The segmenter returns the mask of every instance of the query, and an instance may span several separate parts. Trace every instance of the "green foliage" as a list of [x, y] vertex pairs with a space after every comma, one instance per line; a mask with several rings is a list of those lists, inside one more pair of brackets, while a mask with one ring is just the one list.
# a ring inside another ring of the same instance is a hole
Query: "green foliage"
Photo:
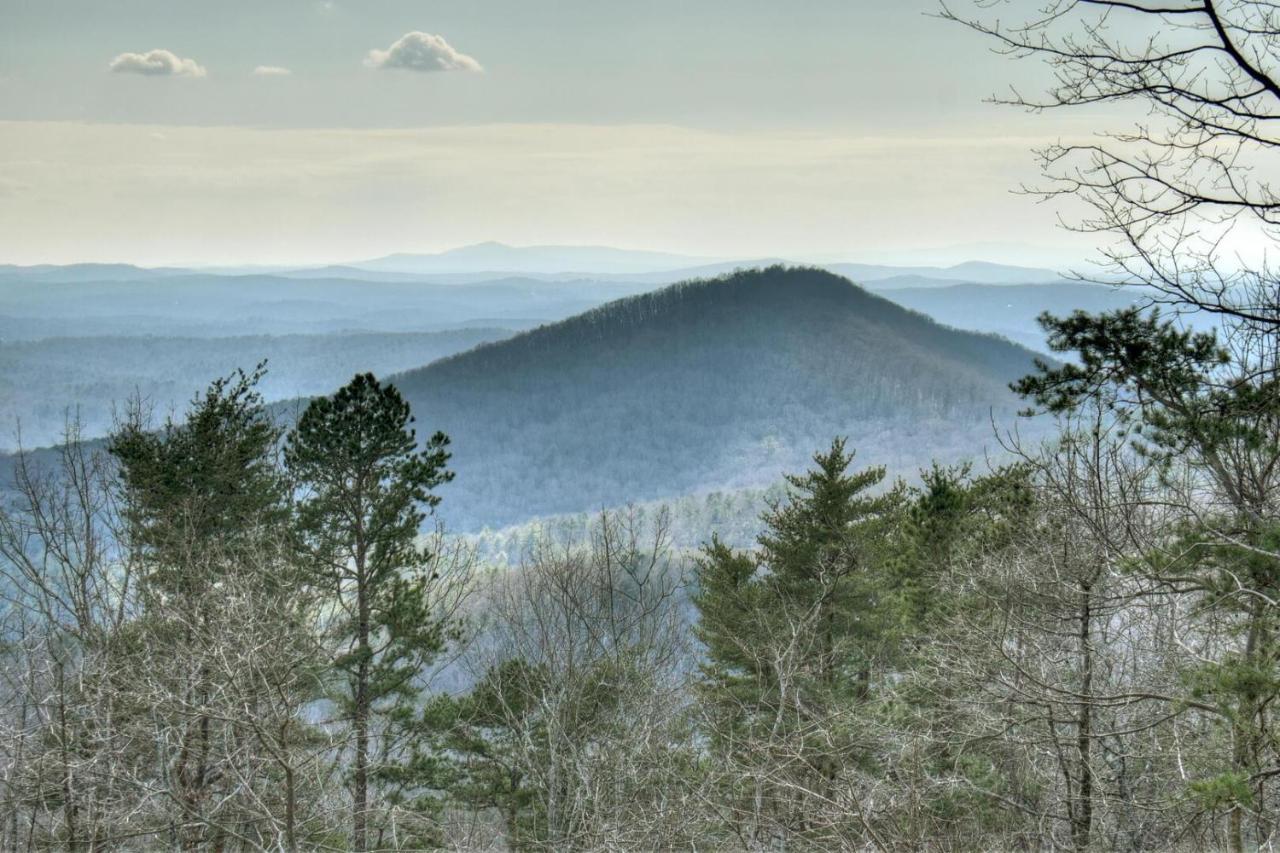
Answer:
[[477, 811], [494, 809], [502, 816], [509, 845], [518, 850], [545, 838], [544, 798], [540, 796], [534, 780], [527, 779], [527, 767], [517, 739], [524, 738], [530, 744], [545, 743], [539, 700], [550, 687], [548, 669], [513, 657], [491, 668], [466, 696], [434, 698], [423, 710], [420, 722], [422, 736], [412, 764], [419, 777], [446, 781], [439, 785], [457, 802]]
[[1136, 308], [1098, 315], [1077, 312], [1065, 318], [1041, 316], [1054, 351], [1076, 353], [1080, 363], [1052, 366], [1037, 361], [1038, 373], [1014, 382], [1013, 390], [1055, 413], [1076, 410], [1087, 400], [1101, 401], [1113, 415], [1141, 435], [1144, 449], [1167, 461], [1190, 449], [1211, 454], [1235, 444], [1254, 449], [1267, 442], [1276, 415], [1279, 383], [1269, 370], [1255, 371], [1254, 366], [1233, 358], [1214, 332], [1196, 332], [1161, 319], [1158, 312], [1145, 313]]
[[883, 624], [876, 604], [881, 589], [876, 545], [888, 516], [901, 504], [901, 488], [874, 497], [864, 494], [882, 482], [885, 470], [876, 467], [852, 474], [845, 473], [854, 455], [846, 452], [843, 440], [836, 440], [828, 451], [814, 456], [815, 469], [803, 475], [787, 477], [790, 488], [786, 502], [775, 503], [763, 517], [766, 530], [755, 553], [736, 551], [713, 539], [699, 561], [695, 602], [700, 618], [696, 634], [708, 651], [704, 671], [710, 686], [728, 688], [748, 680], [752, 689], [767, 693], [777, 674], [770, 645], [784, 640], [800, 623], [809, 626], [820, 639], [815, 647], [806, 650], [799, 665], [808, 677], [831, 688], [851, 689], [852, 681], [866, 681]]
[[1253, 803], [1253, 793], [1246, 775], [1238, 772], [1225, 772], [1209, 778], [1191, 782], [1188, 787], [1189, 791], [1202, 808], [1214, 810], [1230, 808], [1238, 804], [1247, 807]]
[[[367, 668], [371, 701], [412, 691], [411, 681], [424, 655], [436, 652], [445, 640], [444, 628], [431, 618], [425, 591], [432, 578], [423, 573], [432, 555], [417, 544], [420, 527], [427, 514], [441, 499], [430, 491], [453, 478], [446, 468], [448, 438], [438, 432], [418, 451], [409, 407], [393, 386], [381, 386], [371, 374], [363, 374], [330, 397], [313, 401], [288, 437], [284, 454], [288, 471], [304, 491], [298, 509], [298, 526], [315, 582], [342, 604], [337, 620], [330, 627], [336, 636], [348, 638], [348, 648], [334, 663], [348, 674]], [[366, 637], [385, 632], [387, 644], [379, 650], [359, 638], [363, 631]]]
[[1019, 533], [1036, 503], [1030, 487], [1028, 468], [1012, 464], [982, 477], [974, 477], [968, 464], [949, 467], [936, 464], [921, 473], [921, 486], [912, 492], [910, 503], [894, 531], [895, 541], [890, 558], [894, 584], [904, 608], [903, 632], [919, 634], [931, 620], [940, 620], [965, 604], [960, 598], [939, 598], [948, 587], [949, 576], [956, 566], [997, 550]]
[[[817, 793], [828, 789], [843, 767], [866, 759], [856, 727], [828, 722], [872, 698], [875, 676], [885, 660], [897, 615], [882, 549], [905, 497], [901, 485], [881, 494], [870, 493], [884, 480], [882, 467], [848, 474], [853, 455], [838, 438], [827, 451], [816, 455], [810, 472], [788, 477], [788, 499], [773, 505], [763, 518], [766, 530], [755, 553], [738, 552], [713, 539], [699, 560], [694, 602], [700, 617], [694, 632], [706, 650], [698, 693], [704, 704], [712, 745], [733, 766], [773, 760], [794, 761], [796, 785]], [[782, 785], [770, 791], [772, 819], [793, 829], [805, 825], [804, 809]], [[786, 759], [768, 756], [779, 748]]]
[[287, 516], [286, 487], [273, 457], [280, 432], [268, 415], [255, 386], [265, 371], [261, 364], [253, 373], [240, 372], [214, 381], [192, 404], [185, 421], [168, 420], [160, 431], [152, 431], [139, 415], [130, 418], [109, 440], [108, 450], [118, 461], [132, 543], [145, 553], [151, 566], [148, 581], [157, 592], [193, 595], [253, 549], [259, 549], [279, 536]]
[[[430, 599], [430, 553], [418, 544], [421, 523], [440, 499], [431, 490], [453, 479], [446, 467], [448, 438], [437, 431], [419, 451], [409, 406], [394, 387], [381, 385], [371, 374], [362, 374], [331, 396], [312, 401], [285, 442], [287, 469], [303, 492], [298, 508], [299, 543], [313, 583], [328, 600], [326, 628], [335, 649], [333, 666], [346, 677], [345, 689], [336, 696], [344, 718], [353, 724], [356, 756], [353, 769], [356, 814], [353, 844], [364, 847], [371, 720], [378, 715], [392, 728], [409, 722], [420, 687], [416, 680], [426, 663], [457, 635], [458, 626], [445, 623], [434, 614]], [[379, 763], [392, 768], [400, 757], [386, 754]], [[393, 770], [376, 778], [395, 781]]]

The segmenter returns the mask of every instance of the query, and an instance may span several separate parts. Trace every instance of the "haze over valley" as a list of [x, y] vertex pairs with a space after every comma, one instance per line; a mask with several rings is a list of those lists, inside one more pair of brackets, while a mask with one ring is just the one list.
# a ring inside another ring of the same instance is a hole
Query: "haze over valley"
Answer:
[[[798, 261], [772, 259], [732, 261], [598, 248], [552, 247], [513, 248], [497, 244], [483, 244], [437, 255], [403, 255], [322, 268], [211, 271], [90, 264], [0, 268], [0, 418], [0, 449], [49, 446], [60, 441], [68, 414], [78, 414], [86, 436], [104, 436], [123, 403], [136, 397], [160, 416], [178, 412], [212, 377], [268, 361], [262, 392], [270, 402], [321, 394], [354, 373], [398, 374], [500, 338], [570, 318], [606, 303], [676, 283]], [[909, 267], [842, 262], [822, 267], [890, 300], [954, 328], [997, 335], [1043, 353], [1045, 337], [1035, 319], [1042, 311], [1103, 310], [1143, 302], [1143, 295], [1099, 285], [1070, 283], [1051, 270], [986, 263]]]

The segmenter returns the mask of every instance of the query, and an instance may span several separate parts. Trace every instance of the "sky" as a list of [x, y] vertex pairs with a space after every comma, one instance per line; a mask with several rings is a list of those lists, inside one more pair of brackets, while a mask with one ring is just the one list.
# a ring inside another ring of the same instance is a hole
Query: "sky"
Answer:
[[927, 253], [1023, 262], [1084, 252], [1080, 238], [1057, 227], [1057, 211], [1012, 191], [1037, 177], [1033, 147], [1088, 132], [1089, 115], [1028, 115], [983, 101], [1012, 83], [1035, 85], [1038, 68], [992, 55], [980, 36], [932, 17], [935, 0], [645, 0], [448, 0], [0, 0], [0, 263], [278, 264], [344, 261], [397, 252], [429, 252], [492, 239], [512, 244], [598, 244], [716, 256], [909, 260]]

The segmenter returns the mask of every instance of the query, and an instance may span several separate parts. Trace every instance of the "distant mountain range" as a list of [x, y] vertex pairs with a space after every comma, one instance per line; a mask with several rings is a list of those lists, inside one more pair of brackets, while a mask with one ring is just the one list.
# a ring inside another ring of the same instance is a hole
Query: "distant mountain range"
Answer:
[[[583, 279], [640, 282], [656, 285], [721, 274], [744, 268], [761, 268], [777, 264], [809, 263], [809, 259], [771, 257], [727, 259], [596, 246], [534, 246], [516, 247], [489, 241], [433, 254], [400, 253], [345, 264], [311, 267], [257, 269], [248, 267], [212, 269], [142, 268], [124, 264], [76, 264], [64, 266], [0, 266], [0, 281], [17, 279], [46, 282], [134, 281], [183, 275], [268, 276], [291, 278], [370, 280], [388, 282], [472, 283], [506, 277], [525, 277], [562, 282]], [[1060, 274], [1048, 269], [972, 261], [951, 266], [905, 266], [835, 262], [817, 265], [864, 284], [906, 277], [918, 280], [994, 284], [1059, 282]]]
[[442, 516], [457, 529], [498, 526], [541, 515], [580, 511], [707, 489], [765, 485], [806, 464], [810, 454], [843, 433], [860, 452], [859, 464], [882, 463], [906, 473], [934, 458], [970, 457], [995, 444], [991, 421], [1009, 422], [1017, 405], [1006, 383], [1032, 369], [1032, 352], [1006, 341], [943, 327], [824, 270], [775, 267], [674, 286], [613, 302], [574, 317], [389, 378], [407, 395], [423, 431], [442, 429], [453, 437], [457, 479], [443, 490]]
[[67, 414], [76, 413], [85, 436], [104, 436], [127, 401], [138, 396], [160, 421], [171, 412], [180, 416], [189, 400], [212, 379], [267, 360], [269, 370], [259, 389], [270, 400], [329, 393], [357, 371], [371, 371], [379, 375], [408, 369], [513, 334], [503, 328], [463, 328], [445, 331], [428, 332], [202, 337], [123, 336], [59, 337], [0, 343], [0, 450], [16, 448], [18, 425], [25, 447], [48, 446], [62, 440]]
[[656, 272], [705, 264], [715, 259], [659, 252], [630, 250], [599, 246], [539, 246], [515, 247], [496, 242], [485, 242], [433, 254], [413, 254], [399, 253], [347, 265], [364, 270], [415, 274], [444, 273], [474, 273], [498, 271], [529, 273], [600, 273], [619, 274]]
[[27, 340], [54, 336], [147, 335], [202, 337], [366, 331], [432, 331], [478, 324], [514, 328], [563, 318], [614, 298], [649, 289], [649, 284], [592, 281], [544, 282], [526, 278], [504, 278], [462, 287], [424, 282], [366, 282], [337, 278], [290, 278], [277, 275], [235, 275], [147, 273], [135, 279], [95, 280], [33, 280], [24, 276], [0, 277], [0, 341]]
[[882, 295], [900, 305], [926, 314], [938, 322], [958, 328], [1000, 335], [1029, 348], [1040, 351], [1046, 350], [1045, 337], [1037, 319], [1045, 311], [1062, 317], [1078, 310], [1099, 313], [1149, 305], [1152, 295], [1136, 288], [1114, 288], [1093, 284], [1064, 282], [1056, 284], [984, 285], [963, 283], [940, 286], [929, 284], [878, 290]]
[[[1030, 349], [1045, 348], [1036, 318], [1041, 312], [1105, 311], [1145, 301], [1140, 291], [1059, 281], [1015, 282], [1052, 276], [1052, 271], [974, 262], [948, 267], [829, 264], [885, 298], [878, 298], [825, 271], [774, 269], [766, 260], [715, 262], [648, 272], [407, 273], [350, 266], [247, 274], [108, 264], [0, 268], [0, 449], [14, 446], [14, 425], [21, 420], [27, 446], [56, 442], [65, 412], [79, 407], [90, 435], [100, 435], [111, 421], [112, 402], [139, 392], [164, 411], [187, 400], [214, 377], [269, 356], [268, 400], [325, 392], [355, 371], [396, 372], [421, 407], [424, 426], [443, 425], [456, 437], [460, 469], [445, 515], [468, 527], [524, 521], [533, 514], [587, 511], [621, 499], [665, 498], [683, 491], [763, 485], [806, 463], [808, 454], [838, 432], [848, 432], [867, 457], [906, 472], [930, 456], [964, 456], [991, 439], [989, 414], [1014, 410], [1005, 384], [1029, 365], [1031, 353], [1010, 344], [957, 331], [993, 333]], [[460, 255], [484, 267], [494, 260], [526, 266], [616, 261], [614, 269], [701, 259], [656, 253], [618, 260], [616, 250], [486, 245]], [[525, 330], [501, 347], [484, 347], [432, 365], [431, 360]], [[1000, 369], [973, 363], [975, 352], [1003, 353]], [[717, 279], [652, 293], [658, 287], [691, 278]], [[571, 467], [571, 477], [555, 470], [558, 460]]]

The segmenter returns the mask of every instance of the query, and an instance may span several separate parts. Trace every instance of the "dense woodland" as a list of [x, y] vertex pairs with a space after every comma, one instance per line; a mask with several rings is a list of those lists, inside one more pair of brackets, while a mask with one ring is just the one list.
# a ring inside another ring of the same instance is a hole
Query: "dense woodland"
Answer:
[[863, 460], [908, 471], [930, 459], [970, 458], [997, 444], [992, 433], [992, 412], [1007, 420], [1019, 406], [1007, 385], [1033, 367], [1034, 354], [1007, 341], [947, 328], [819, 269], [771, 267], [673, 286], [609, 303], [590, 311], [392, 378], [412, 406], [453, 438], [458, 477], [440, 514], [457, 531], [515, 524], [535, 516], [592, 510], [713, 489], [763, 488], [806, 463], [814, 449], [855, 424]]

